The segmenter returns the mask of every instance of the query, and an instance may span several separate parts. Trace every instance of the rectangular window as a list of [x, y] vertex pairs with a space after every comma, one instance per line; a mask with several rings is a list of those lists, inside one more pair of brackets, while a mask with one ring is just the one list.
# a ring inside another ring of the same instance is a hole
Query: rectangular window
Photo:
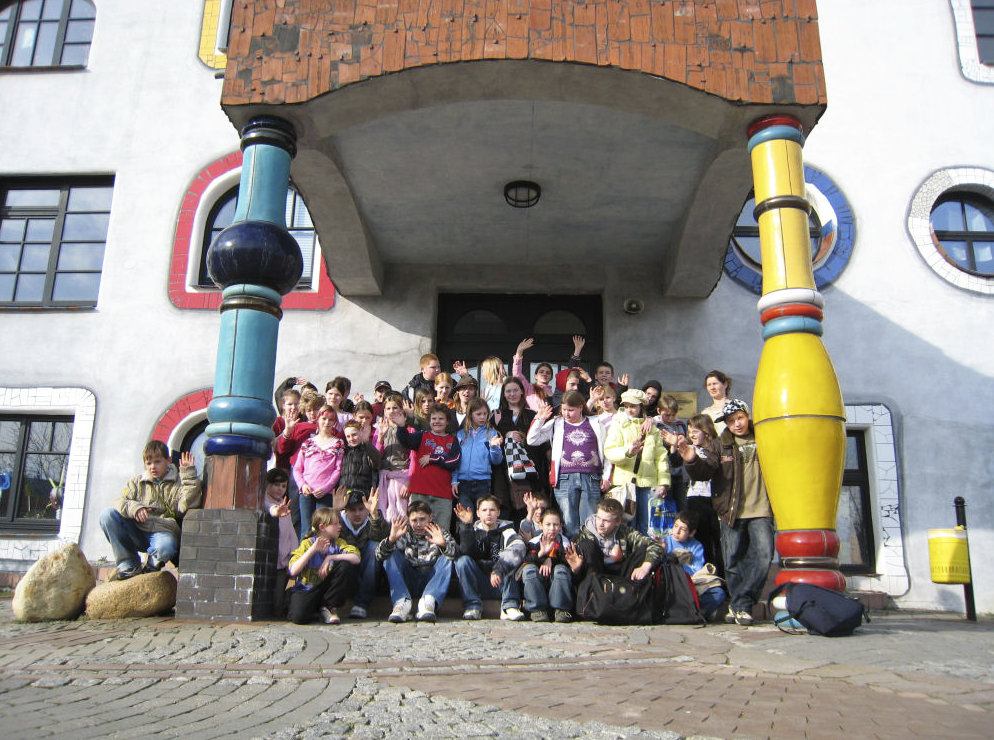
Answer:
[[841, 542], [839, 558], [842, 572], [851, 574], [875, 573], [875, 550], [866, 449], [866, 431], [858, 429], [848, 429], [847, 434], [846, 458], [838, 513], [836, 530]]
[[0, 307], [94, 307], [97, 302], [113, 189], [113, 179], [102, 178], [98, 180], [66, 182], [43, 181], [18, 181], [0, 182]]
[[87, 62], [95, 21], [95, 6], [91, 0], [25, 0], [20, 2], [0, 4], [6, 6], [0, 12], [0, 67], [84, 67]]
[[994, 0], [972, 0], [972, 7], [979, 57], [981, 63], [990, 65], [994, 64]]
[[39, 533], [57, 533], [60, 525], [73, 424], [73, 416], [30, 416], [0, 415], [0, 529], [29, 531]]

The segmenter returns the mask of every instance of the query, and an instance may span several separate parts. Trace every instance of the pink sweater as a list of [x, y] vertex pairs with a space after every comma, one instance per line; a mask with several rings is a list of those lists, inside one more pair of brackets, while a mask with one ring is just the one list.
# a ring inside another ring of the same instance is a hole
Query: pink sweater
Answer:
[[332, 494], [340, 478], [342, 457], [345, 449], [344, 442], [336, 437], [327, 449], [323, 449], [316, 444], [314, 435], [303, 442], [298, 453], [293, 469], [294, 478], [299, 488], [306, 484], [314, 491], [322, 490], [326, 495]]
[[[543, 399], [537, 394], [534, 386], [523, 373], [523, 357], [514, 356], [512, 363], [512, 375], [522, 381], [525, 391], [525, 399], [527, 404], [532, 410], [537, 411], [540, 409]], [[548, 398], [551, 398], [553, 394], [553, 387], [547, 384], [540, 387], [546, 392]]]

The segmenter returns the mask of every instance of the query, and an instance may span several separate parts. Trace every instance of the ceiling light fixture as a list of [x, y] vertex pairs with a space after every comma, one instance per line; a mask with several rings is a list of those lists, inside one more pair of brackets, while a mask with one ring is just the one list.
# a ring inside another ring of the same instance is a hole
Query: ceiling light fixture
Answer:
[[541, 194], [541, 189], [538, 184], [530, 181], [522, 180], [518, 180], [507, 183], [504, 187], [504, 193], [505, 201], [511, 206], [515, 208], [529, 208], [535, 206], [539, 201]]

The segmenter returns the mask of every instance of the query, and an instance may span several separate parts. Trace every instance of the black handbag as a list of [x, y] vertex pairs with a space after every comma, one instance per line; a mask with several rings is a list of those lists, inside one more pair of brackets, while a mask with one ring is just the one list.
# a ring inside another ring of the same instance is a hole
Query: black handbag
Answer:
[[647, 625], [653, 623], [652, 578], [646, 578], [641, 581], [634, 581], [623, 575], [610, 575], [590, 572], [580, 583], [577, 590], [577, 600], [578, 614], [582, 618], [603, 624], [622, 625]]

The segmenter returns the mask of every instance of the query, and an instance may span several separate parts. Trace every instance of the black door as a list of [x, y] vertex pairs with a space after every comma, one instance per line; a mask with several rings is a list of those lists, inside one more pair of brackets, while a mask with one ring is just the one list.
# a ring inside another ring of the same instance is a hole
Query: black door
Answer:
[[526, 337], [533, 337], [536, 345], [525, 353], [524, 373], [531, 381], [534, 367], [541, 362], [548, 362], [558, 371], [573, 353], [573, 335], [580, 334], [587, 339], [582, 354], [583, 363], [591, 372], [602, 357], [602, 303], [600, 295], [494, 294], [439, 294], [438, 301], [437, 351], [443, 370], [450, 371], [454, 360], [464, 360], [473, 375], [478, 378], [477, 366], [486, 356], [497, 355], [503, 360], [509, 372], [512, 357], [519, 342]]

